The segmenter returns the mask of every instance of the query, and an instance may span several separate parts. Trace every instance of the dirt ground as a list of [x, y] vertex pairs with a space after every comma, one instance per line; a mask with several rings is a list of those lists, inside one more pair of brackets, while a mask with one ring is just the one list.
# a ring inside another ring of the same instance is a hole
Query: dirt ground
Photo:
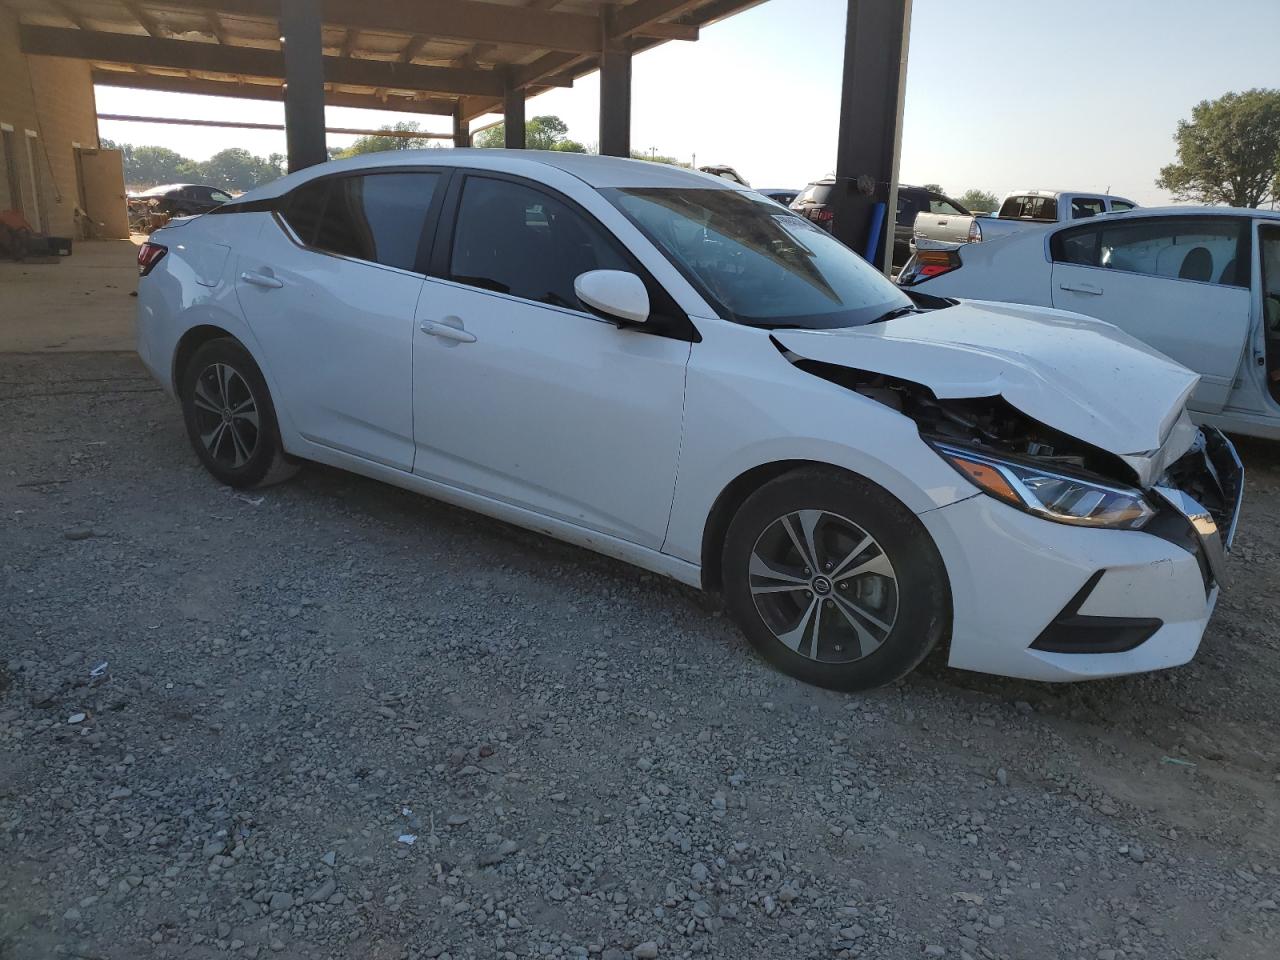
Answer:
[[133, 351], [136, 299], [128, 295], [136, 289], [137, 271], [136, 263], [137, 247], [145, 238], [137, 234], [133, 240], [76, 241], [71, 256], [47, 263], [0, 261], [0, 353], [50, 351]]
[[1152, 675], [1062, 687], [951, 672], [937, 656], [899, 686], [855, 697], [814, 690], [772, 672], [695, 593], [623, 565], [360, 478], [313, 465], [289, 483], [248, 497], [216, 485], [188, 449], [178, 411], [127, 353], [0, 354], [0, 958], [439, 957], [1011, 958], [1271, 960], [1280, 955], [1280, 579], [1280, 446], [1242, 443], [1249, 481], [1231, 577], [1197, 659], [1187, 667]]

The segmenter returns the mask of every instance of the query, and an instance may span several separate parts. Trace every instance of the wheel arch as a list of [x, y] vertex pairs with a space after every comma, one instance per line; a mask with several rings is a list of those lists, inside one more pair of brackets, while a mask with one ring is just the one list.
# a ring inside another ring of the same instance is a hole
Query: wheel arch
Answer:
[[[703, 589], [709, 592], [720, 592], [722, 585], [721, 555], [728, 530], [734, 516], [745, 501], [762, 486], [783, 475], [800, 470], [809, 469], [847, 475], [875, 485], [902, 504], [902, 499], [873, 479], [849, 468], [821, 461], [797, 458], [773, 461], [756, 465], [733, 478], [716, 497], [703, 528], [700, 556]], [[903, 508], [913, 513], [907, 504], [903, 503]]]
[[183, 333], [175, 346], [172, 364], [171, 380], [175, 394], [179, 392], [182, 377], [191, 358], [198, 349], [209, 341], [222, 338], [232, 339], [238, 343], [252, 355], [253, 351], [242, 340], [229, 330], [211, 323], [203, 323], [191, 327]]

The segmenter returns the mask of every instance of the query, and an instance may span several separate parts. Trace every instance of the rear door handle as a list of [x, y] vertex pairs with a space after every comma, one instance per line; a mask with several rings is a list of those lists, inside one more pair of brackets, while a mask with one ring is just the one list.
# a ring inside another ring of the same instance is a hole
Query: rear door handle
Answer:
[[1105, 291], [1099, 286], [1088, 283], [1068, 283], [1064, 282], [1059, 285], [1061, 290], [1093, 295], [1101, 295]]
[[272, 275], [251, 271], [245, 271], [240, 274], [240, 279], [245, 282], [265, 288], [274, 289], [283, 287], [283, 281]]
[[447, 323], [424, 320], [420, 325], [420, 329], [425, 334], [460, 343], [474, 343], [477, 338], [460, 326], [451, 325]]

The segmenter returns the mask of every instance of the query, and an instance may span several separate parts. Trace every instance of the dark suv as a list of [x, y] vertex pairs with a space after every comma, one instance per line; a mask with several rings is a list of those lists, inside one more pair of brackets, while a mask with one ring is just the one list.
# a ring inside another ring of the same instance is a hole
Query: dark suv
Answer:
[[[894, 237], [892, 264], [895, 269], [899, 268], [910, 258], [911, 252], [909, 246], [917, 213], [928, 211], [968, 216], [969, 211], [952, 199], [918, 186], [899, 185]], [[808, 184], [790, 205], [791, 209], [827, 230], [831, 230], [835, 212], [829, 200], [836, 181], [834, 177], [827, 177]]]

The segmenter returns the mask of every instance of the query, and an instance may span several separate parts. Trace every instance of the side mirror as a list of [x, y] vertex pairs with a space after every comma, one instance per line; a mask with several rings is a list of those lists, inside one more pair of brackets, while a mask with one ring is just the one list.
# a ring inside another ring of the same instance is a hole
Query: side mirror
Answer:
[[575, 293], [581, 302], [590, 310], [613, 322], [639, 324], [647, 321], [650, 311], [649, 297], [643, 281], [636, 274], [614, 270], [592, 270], [579, 275], [574, 282]]

